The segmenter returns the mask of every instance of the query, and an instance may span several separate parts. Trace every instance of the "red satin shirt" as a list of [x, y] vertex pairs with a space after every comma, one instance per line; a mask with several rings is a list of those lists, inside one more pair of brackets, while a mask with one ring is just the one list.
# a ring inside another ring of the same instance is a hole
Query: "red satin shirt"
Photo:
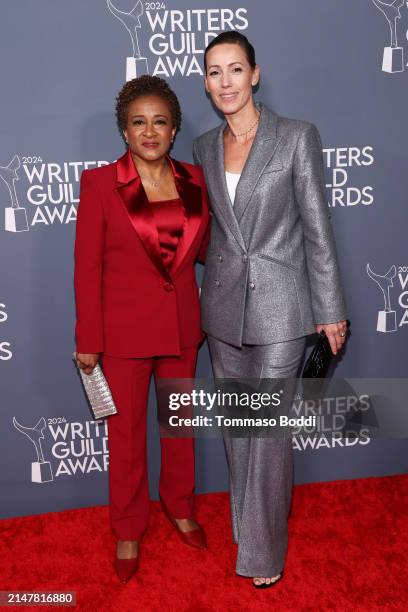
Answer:
[[158, 233], [161, 256], [166, 269], [170, 270], [175, 257], [179, 242], [182, 237], [185, 219], [183, 206], [179, 197], [175, 199], [162, 201], [150, 201]]

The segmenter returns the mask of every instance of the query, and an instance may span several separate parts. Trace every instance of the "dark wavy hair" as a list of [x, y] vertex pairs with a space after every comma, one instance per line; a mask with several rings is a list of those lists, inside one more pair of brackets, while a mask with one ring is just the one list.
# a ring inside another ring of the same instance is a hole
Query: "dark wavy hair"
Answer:
[[146, 74], [126, 82], [116, 97], [116, 117], [118, 128], [122, 137], [127, 124], [128, 108], [129, 104], [139, 97], [150, 95], [159, 97], [167, 103], [171, 114], [173, 126], [178, 130], [180, 129], [182, 117], [180, 105], [176, 95], [165, 80], [155, 76], [151, 76]]
[[206, 63], [207, 53], [214, 47], [223, 44], [237, 44], [244, 50], [248, 62], [253, 69], [256, 67], [255, 51], [253, 46], [245, 36], [239, 32], [232, 30], [230, 31], [225, 31], [221, 33], [210, 42], [207, 46], [204, 53], [204, 62], [205, 72], [207, 72], [207, 61]]

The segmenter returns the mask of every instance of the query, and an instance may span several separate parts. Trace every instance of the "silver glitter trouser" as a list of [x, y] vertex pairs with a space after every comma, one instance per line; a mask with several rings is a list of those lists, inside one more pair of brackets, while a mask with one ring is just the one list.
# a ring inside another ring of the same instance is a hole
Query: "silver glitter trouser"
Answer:
[[[250, 437], [246, 438], [224, 438], [230, 474], [230, 495], [233, 535], [238, 547], [236, 570], [237, 574], [244, 576], [272, 577], [282, 572], [286, 553], [288, 536], [287, 520], [290, 508], [293, 482], [293, 453], [291, 439]], [[304, 351], [306, 341], [304, 337], [285, 342], [266, 345], [245, 345], [241, 348], [231, 346], [212, 337], [208, 337], [213, 370], [215, 378], [294, 378], [297, 374]]]

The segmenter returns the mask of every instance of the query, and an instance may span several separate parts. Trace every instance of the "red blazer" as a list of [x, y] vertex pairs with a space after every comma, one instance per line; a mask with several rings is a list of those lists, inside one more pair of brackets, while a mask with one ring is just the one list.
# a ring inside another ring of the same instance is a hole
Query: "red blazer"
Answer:
[[179, 195], [184, 205], [185, 225], [170, 272], [163, 265], [155, 220], [141, 181], [129, 151], [116, 162], [100, 168], [83, 171], [81, 178], [80, 203], [78, 210], [75, 249], [75, 284], [77, 317], [76, 330], [77, 351], [84, 353], [104, 353], [119, 357], [148, 357], [157, 355], [179, 355], [180, 349], [197, 345], [202, 339], [199, 299], [194, 267], [196, 260], [203, 258], [208, 240], [209, 215], [207, 193], [201, 168], [169, 158]]

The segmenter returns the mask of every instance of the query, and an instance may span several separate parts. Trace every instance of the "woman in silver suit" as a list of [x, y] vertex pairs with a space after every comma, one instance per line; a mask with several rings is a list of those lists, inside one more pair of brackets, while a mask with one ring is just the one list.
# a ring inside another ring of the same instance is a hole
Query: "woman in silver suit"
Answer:
[[[207, 332], [214, 374], [218, 378], [293, 378], [297, 374], [305, 348], [306, 336], [325, 330], [334, 355], [343, 347], [346, 334], [346, 310], [325, 193], [321, 143], [317, 129], [312, 124], [279, 116], [253, 99], [253, 87], [258, 84], [260, 73], [253, 47], [244, 35], [230, 30], [212, 40], [205, 52], [205, 86], [213, 103], [226, 119], [221, 125], [197, 138], [194, 143], [194, 158], [204, 169], [213, 214], [211, 235], [201, 296], [203, 329]], [[225, 443], [230, 473], [231, 505], [234, 540], [238, 543], [237, 575], [252, 577], [255, 588], [265, 588], [276, 584], [282, 576], [287, 544], [287, 520], [291, 499], [293, 462], [291, 440], [283, 438], [249, 436], [244, 438], [226, 438]]]

